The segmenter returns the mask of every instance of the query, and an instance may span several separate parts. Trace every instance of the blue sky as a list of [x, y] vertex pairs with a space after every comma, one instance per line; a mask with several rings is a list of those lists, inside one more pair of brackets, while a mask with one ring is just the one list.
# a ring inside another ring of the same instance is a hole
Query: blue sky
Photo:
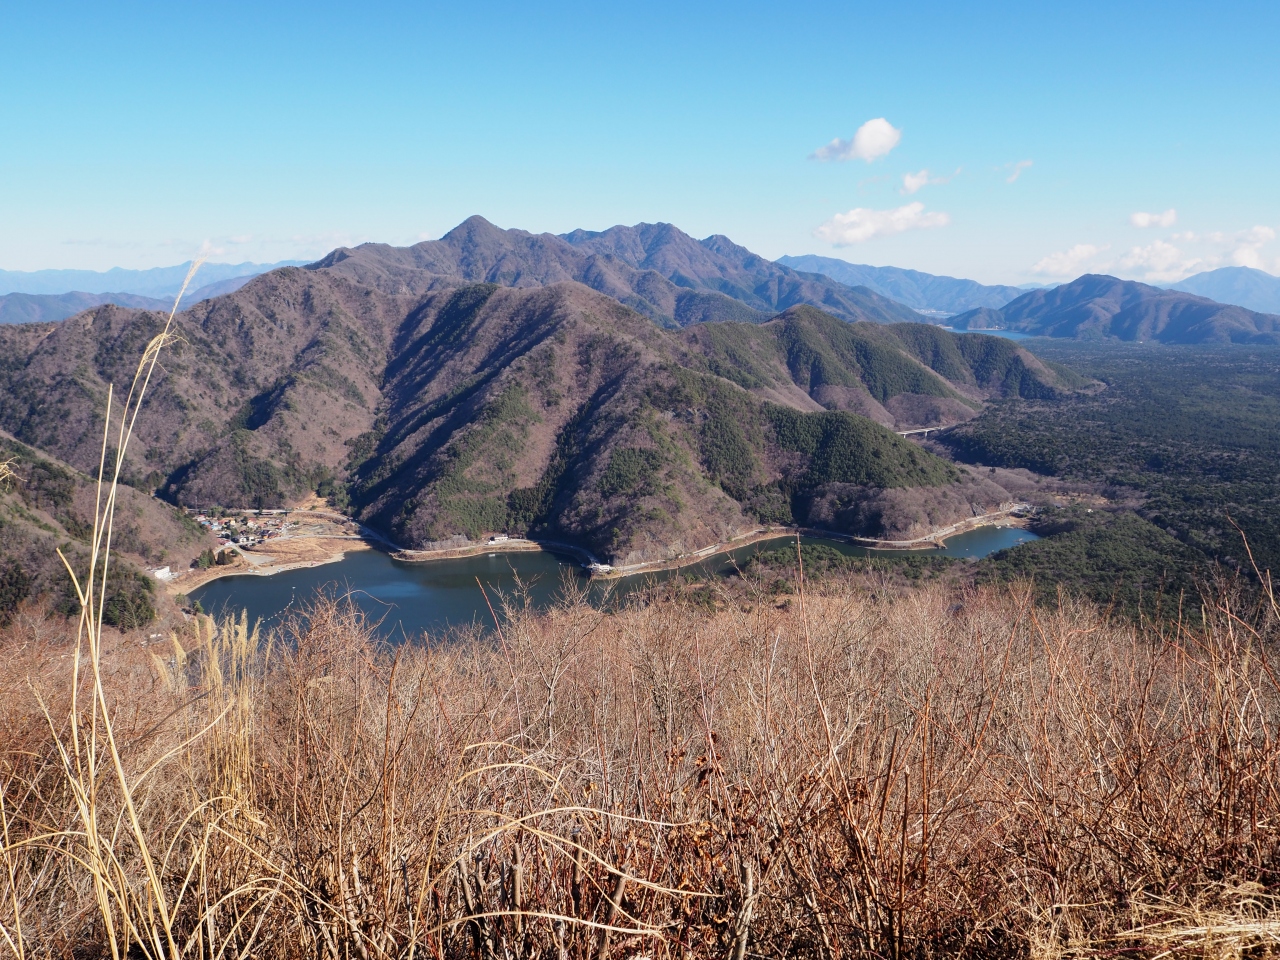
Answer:
[[[813, 253], [1000, 282], [1053, 282], [1093, 269], [1154, 281], [1234, 262], [1280, 270], [1280, 70], [1275, 59], [1280, 3], [530, 4], [46, 4], [0, 6], [0, 269], [144, 267], [176, 263], [205, 248], [224, 261], [312, 258], [337, 245], [372, 240], [403, 244], [434, 238], [475, 212], [504, 227], [553, 232], [666, 220], [699, 237], [720, 232], [766, 256]], [[871, 158], [815, 159], [815, 151], [883, 117]]]

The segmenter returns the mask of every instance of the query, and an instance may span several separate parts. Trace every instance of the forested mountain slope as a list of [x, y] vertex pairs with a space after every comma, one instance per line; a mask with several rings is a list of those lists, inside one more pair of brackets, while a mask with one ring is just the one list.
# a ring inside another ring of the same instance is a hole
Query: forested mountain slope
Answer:
[[[44, 595], [54, 608], [70, 614], [79, 610], [73, 587], [57, 554], [59, 549], [82, 577], [86, 573], [96, 502], [95, 479], [20, 442], [0, 430], [0, 462], [12, 461], [15, 476], [0, 483], [0, 626], [28, 598]], [[154, 607], [154, 580], [147, 569], [172, 564], [184, 570], [191, 558], [216, 545], [212, 537], [178, 510], [139, 491], [126, 486], [119, 491], [104, 612], [106, 623], [127, 627], [150, 621]]]
[[[951, 467], [867, 419], [844, 411], [877, 396], [890, 405], [905, 398], [929, 401], [932, 422], [956, 422], [982, 406], [970, 396], [998, 386], [979, 387], [972, 367], [964, 367], [969, 383], [950, 384], [891, 333], [875, 339], [876, 325], [849, 325], [805, 307], [764, 325], [712, 324], [679, 334], [664, 331], [629, 309], [577, 284], [565, 283], [528, 291], [481, 284], [433, 295], [400, 332], [385, 378], [383, 416], [374, 430], [353, 445], [351, 500], [365, 518], [408, 543], [438, 542], [458, 533], [510, 530], [571, 539], [619, 562], [654, 559], [738, 534], [762, 522], [812, 522], [823, 501], [841, 492], [851, 504], [871, 489], [928, 488], [939, 490], [937, 510], [968, 509], [967, 493], [950, 490], [962, 477]], [[887, 513], [879, 517], [828, 521], [868, 535], [887, 536], [929, 525], [930, 517]], [[1046, 370], [1043, 390], [1071, 389]], [[941, 338], [976, 342], [992, 338], [955, 338], [936, 330]]]
[[796, 307], [763, 325], [719, 324], [697, 326], [681, 333], [690, 361], [763, 397], [802, 407], [849, 410], [896, 429], [952, 424], [970, 417], [991, 397], [1047, 397], [1084, 388], [1088, 382], [1062, 367], [1046, 364], [1009, 340], [987, 336], [956, 336], [929, 324], [845, 324], [811, 307]]
[[[125, 465], [127, 482], [185, 505], [278, 506], [319, 488], [407, 546], [509, 529], [571, 540], [615, 561], [655, 559], [696, 548], [764, 522], [814, 523], [873, 536], [911, 536], [999, 501], [1003, 491], [978, 484], [889, 430], [954, 423], [972, 416], [989, 397], [1045, 396], [1076, 389], [1084, 383], [1005, 340], [956, 335], [925, 324], [847, 323], [808, 306], [793, 307], [766, 323], [722, 322], [669, 330], [605, 293], [573, 280], [473, 284], [378, 256], [336, 254], [310, 269], [283, 268], [181, 313]], [[0, 427], [84, 472], [96, 469], [107, 385], [128, 383], [143, 347], [165, 321], [161, 313], [103, 306], [59, 323], [0, 327]], [[928, 491], [874, 509], [858, 506], [887, 490]], [[572, 243], [526, 235], [519, 241], [561, 255]], [[648, 238], [654, 256], [681, 248]], [[542, 264], [542, 277], [552, 277], [554, 257]], [[703, 271], [690, 248], [685, 264]]]

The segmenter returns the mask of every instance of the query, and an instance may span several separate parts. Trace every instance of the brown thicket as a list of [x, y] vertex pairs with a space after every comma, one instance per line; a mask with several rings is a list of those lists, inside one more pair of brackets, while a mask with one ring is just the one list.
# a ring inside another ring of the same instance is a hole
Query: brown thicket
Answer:
[[127, 645], [104, 655], [102, 679], [123, 769], [102, 772], [93, 788], [95, 842], [58, 752], [70, 741], [67, 643], [30, 633], [40, 621], [21, 617], [5, 639], [2, 740], [4, 858], [0, 868], [0, 928], [14, 955], [413, 957], [1057, 956], [1092, 953], [1234, 955], [1280, 943], [1275, 887], [1280, 877], [1280, 689], [1273, 671], [1274, 607], [1243, 618], [1221, 596], [1201, 627], [1114, 625], [1083, 604], [1036, 609], [1018, 592], [977, 591], [960, 597], [941, 588], [894, 594], [829, 582], [788, 608], [736, 601], [711, 614], [676, 601], [649, 602], [606, 615], [576, 601], [541, 615], [512, 608], [502, 634], [427, 645], [379, 646], [350, 607], [328, 600], [269, 642], [241, 624], [208, 621], [141, 658]]

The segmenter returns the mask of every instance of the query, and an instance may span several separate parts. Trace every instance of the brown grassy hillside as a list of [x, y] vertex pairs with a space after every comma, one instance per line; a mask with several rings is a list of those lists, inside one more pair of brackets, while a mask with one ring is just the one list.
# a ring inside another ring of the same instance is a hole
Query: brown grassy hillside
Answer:
[[[1209, 598], [1205, 628], [1116, 626], [1083, 605], [1037, 610], [1023, 593], [876, 590], [834, 583], [784, 604], [741, 597], [712, 614], [658, 599], [609, 615], [574, 602], [544, 615], [515, 614], [500, 638], [380, 650], [347, 612], [325, 605], [268, 645], [232, 624], [200, 626], [148, 651], [130, 637], [106, 649], [102, 663], [123, 759], [119, 774], [103, 766], [88, 814], [76, 808], [54, 740], [68, 737], [69, 645], [36, 622], [18, 621], [0, 639], [0, 774], [4, 779], [0, 857], [0, 930], [23, 956], [92, 955], [289, 957], [868, 957], [1263, 956], [1275, 945], [1280, 854], [1280, 695], [1274, 671], [1275, 609], [1242, 619], [1227, 595]], [[93, 855], [84, 828], [88, 815], [111, 839]], [[158, 866], [147, 879], [144, 848]]]

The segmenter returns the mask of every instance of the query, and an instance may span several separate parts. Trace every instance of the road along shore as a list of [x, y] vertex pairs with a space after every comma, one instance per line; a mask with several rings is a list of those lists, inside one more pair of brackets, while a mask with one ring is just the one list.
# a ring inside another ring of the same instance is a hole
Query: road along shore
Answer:
[[1016, 504], [1006, 508], [933, 530], [927, 535], [909, 540], [898, 541], [863, 538], [826, 530], [777, 525], [757, 527], [738, 536], [679, 556], [633, 564], [612, 566], [602, 564], [586, 549], [561, 542], [513, 538], [503, 541], [491, 541], [433, 550], [399, 550], [391, 554], [393, 558], [407, 562], [419, 563], [461, 558], [493, 553], [544, 551], [571, 555], [589, 568], [593, 578], [613, 579], [651, 572], [667, 571], [693, 565], [715, 556], [763, 541], [799, 535], [841, 541], [876, 550], [893, 551], [928, 551], [942, 548], [945, 539], [979, 527], [995, 525], [1025, 526], [1025, 512], [1030, 508], [1025, 504]]

